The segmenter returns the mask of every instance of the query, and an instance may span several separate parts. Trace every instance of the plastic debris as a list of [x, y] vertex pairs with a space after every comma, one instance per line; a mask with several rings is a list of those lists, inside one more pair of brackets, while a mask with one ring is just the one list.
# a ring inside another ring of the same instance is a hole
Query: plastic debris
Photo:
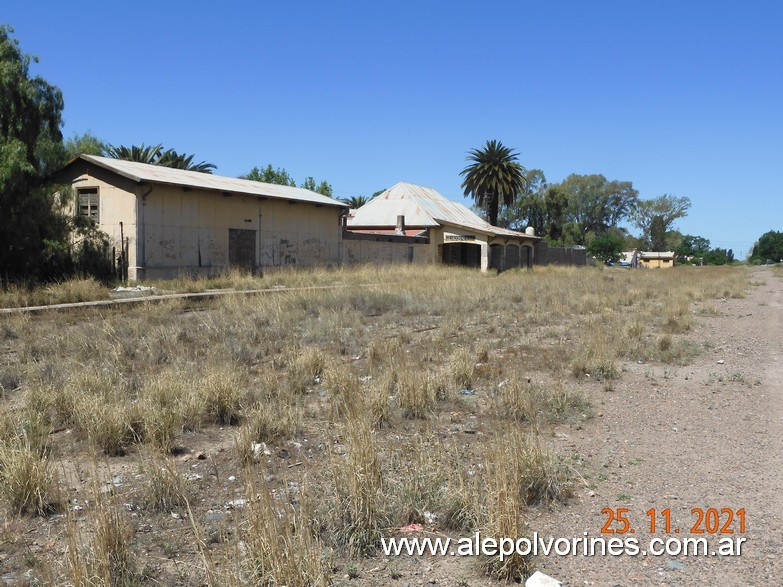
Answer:
[[424, 530], [423, 526], [419, 524], [412, 523], [402, 527], [399, 530], [399, 532], [404, 533], [420, 532]]
[[527, 579], [525, 583], [525, 587], [562, 587], [562, 583], [551, 577], [539, 571], [537, 571]]

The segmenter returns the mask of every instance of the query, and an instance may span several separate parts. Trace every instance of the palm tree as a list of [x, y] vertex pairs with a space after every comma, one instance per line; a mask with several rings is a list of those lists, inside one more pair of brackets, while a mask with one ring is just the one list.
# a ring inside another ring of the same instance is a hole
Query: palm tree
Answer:
[[179, 169], [196, 171], [211, 174], [216, 167], [214, 164], [203, 161], [199, 163], [193, 163], [194, 155], [181, 154], [172, 149], [164, 150], [162, 145], [146, 146], [142, 143], [141, 145], [128, 147], [124, 146], [109, 146], [105, 151], [105, 155], [111, 158]]
[[216, 167], [214, 164], [203, 161], [198, 163], [193, 163], [194, 155], [180, 154], [173, 149], [169, 149], [162, 153], [155, 164], [172, 168], [194, 171], [211, 174]]
[[162, 145], [160, 144], [153, 146], [146, 146], [142, 143], [141, 145], [128, 147], [124, 146], [109, 146], [106, 150], [106, 156], [110, 158], [148, 164], [156, 164], [162, 153]]
[[357, 209], [365, 205], [369, 200], [366, 196], [360, 195], [358, 196], [352, 196], [348, 198], [342, 198], [339, 200], [343, 202], [348, 205], [353, 209]]
[[464, 179], [461, 185], [465, 196], [472, 196], [478, 206], [484, 207], [487, 211], [488, 222], [496, 226], [500, 203], [510, 206], [525, 186], [527, 170], [517, 161], [518, 154], [513, 150], [503, 145], [500, 141], [488, 140], [482, 149], [473, 149], [469, 151], [467, 159], [473, 163], [467, 166], [460, 174]]

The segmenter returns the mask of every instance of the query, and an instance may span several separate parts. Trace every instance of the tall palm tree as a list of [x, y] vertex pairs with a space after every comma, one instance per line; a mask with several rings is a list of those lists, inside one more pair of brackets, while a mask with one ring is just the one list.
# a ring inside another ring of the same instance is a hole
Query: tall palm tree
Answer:
[[468, 152], [467, 160], [473, 161], [459, 174], [464, 177], [461, 186], [464, 190], [464, 196], [472, 196], [478, 206], [484, 207], [487, 211], [488, 222], [496, 226], [500, 203], [510, 206], [525, 187], [527, 170], [517, 161], [518, 154], [513, 150], [503, 145], [500, 141], [488, 140], [482, 149], [473, 149]]

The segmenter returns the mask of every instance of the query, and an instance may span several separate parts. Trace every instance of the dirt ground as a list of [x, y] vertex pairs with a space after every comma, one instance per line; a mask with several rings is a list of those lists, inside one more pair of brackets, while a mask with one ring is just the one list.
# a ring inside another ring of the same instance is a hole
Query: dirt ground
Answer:
[[[739, 556], [550, 556], [537, 558], [537, 568], [568, 585], [750, 586], [783, 585], [783, 441], [780, 434], [783, 417], [783, 280], [762, 268], [752, 274], [755, 285], [744, 299], [717, 300], [717, 314], [699, 314], [690, 337], [702, 342], [706, 349], [688, 367], [630, 364], [611, 391], [596, 391], [595, 410], [600, 415], [580, 429], [561, 429], [555, 434], [563, 450], [571, 449], [584, 456], [596, 474], [590, 482], [577, 489], [575, 499], [553, 511], [537, 512], [529, 522], [542, 536], [577, 537], [586, 532], [597, 536], [607, 519], [604, 508], [628, 507], [628, 518], [643, 549], [651, 537], [647, 510], [671, 510], [671, 535], [661, 532], [662, 517], [658, 516], [658, 537], [680, 537], [672, 532], [678, 527], [685, 537], [697, 519], [693, 508], [746, 509], [746, 541]], [[704, 534], [712, 547], [721, 536]], [[732, 523], [737, 538], [738, 520]]]

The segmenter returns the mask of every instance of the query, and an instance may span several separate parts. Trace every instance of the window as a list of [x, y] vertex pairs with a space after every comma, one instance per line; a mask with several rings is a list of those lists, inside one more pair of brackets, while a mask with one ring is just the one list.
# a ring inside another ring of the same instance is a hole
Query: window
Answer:
[[99, 208], [99, 202], [98, 187], [93, 188], [82, 188], [78, 190], [78, 215], [90, 218], [97, 223], [100, 223]]

